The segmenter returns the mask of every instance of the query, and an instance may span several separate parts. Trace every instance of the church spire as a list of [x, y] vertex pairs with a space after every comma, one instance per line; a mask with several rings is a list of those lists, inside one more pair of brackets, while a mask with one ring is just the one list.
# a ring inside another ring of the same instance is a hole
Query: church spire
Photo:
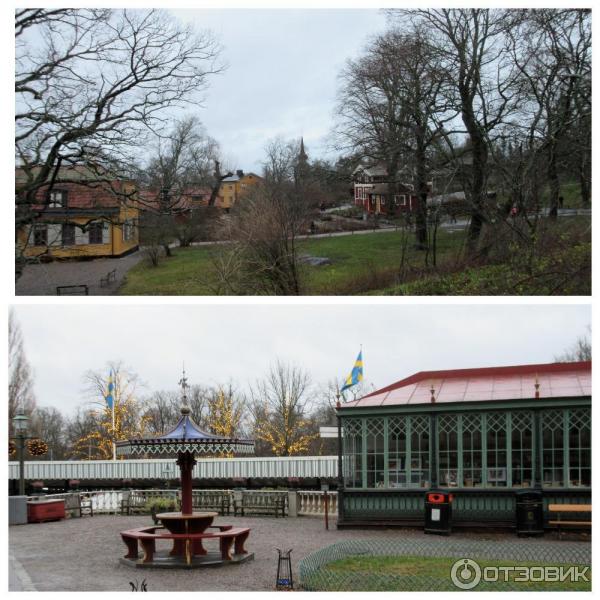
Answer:
[[298, 157], [300, 161], [305, 162], [308, 160], [308, 155], [306, 154], [304, 144], [303, 137], [301, 137], [300, 148], [299, 157]]

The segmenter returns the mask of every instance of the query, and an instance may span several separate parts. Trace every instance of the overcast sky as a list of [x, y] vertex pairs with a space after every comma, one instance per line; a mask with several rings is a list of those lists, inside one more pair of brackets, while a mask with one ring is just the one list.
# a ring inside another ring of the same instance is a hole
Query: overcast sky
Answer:
[[121, 360], [146, 383], [145, 392], [176, 389], [184, 360], [190, 384], [213, 385], [231, 380], [241, 389], [267, 373], [270, 364], [278, 359], [298, 365], [310, 373], [314, 382], [323, 385], [336, 378], [340, 381], [348, 376], [362, 343], [367, 387], [380, 388], [418, 371], [551, 362], [586, 332], [590, 319], [590, 307], [584, 305], [178, 305], [16, 305], [15, 311], [23, 332], [26, 354], [33, 368], [38, 406], [55, 406], [67, 415], [85, 404], [82, 377], [87, 370], [103, 370], [108, 361]]
[[204, 106], [196, 112], [210, 134], [219, 142], [228, 167], [260, 172], [264, 158], [264, 148], [267, 141], [279, 135], [287, 139], [304, 137], [310, 160], [327, 154], [327, 138], [332, 125], [338, 74], [347, 59], [358, 56], [369, 37], [385, 29], [387, 17], [378, 10], [358, 9], [315, 9], [299, 10], [249, 9], [207, 10], [171, 10], [179, 20], [192, 23], [199, 29], [211, 30], [224, 48], [222, 57], [229, 66], [225, 73], [211, 78]]

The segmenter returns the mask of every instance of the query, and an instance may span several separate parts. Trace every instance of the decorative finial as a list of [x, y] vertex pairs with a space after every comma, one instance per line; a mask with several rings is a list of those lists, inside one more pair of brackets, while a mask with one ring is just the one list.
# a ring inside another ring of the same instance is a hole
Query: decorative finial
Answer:
[[430, 399], [431, 403], [435, 403], [436, 399], [435, 398], [435, 389], [432, 380], [430, 391], [431, 397]]
[[182, 398], [181, 415], [189, 415], [191, 411], [188, 405], [187, 398], [187, 390], [188, 386], [185, 369], [185, 365], [183, 363], [182, 377], [179, 383], [182, 389]]
[[534, 383], [535, 391], [535, 397], [536, 399], [540, 397], [539, 389], [540, 385], [538, 380], [538, 376], [536, 372], [535, 381], [535, 385]]

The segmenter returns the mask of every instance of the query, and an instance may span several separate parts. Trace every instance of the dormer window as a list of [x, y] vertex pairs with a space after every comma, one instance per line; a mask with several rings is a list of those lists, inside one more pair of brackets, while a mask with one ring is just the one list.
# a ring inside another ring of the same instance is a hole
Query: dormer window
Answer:
[[48, 207], [51, 208], [61, 208], [66, 207], [67, 203], [67, 191], [63, 190], [53, 190], [49, 192]]

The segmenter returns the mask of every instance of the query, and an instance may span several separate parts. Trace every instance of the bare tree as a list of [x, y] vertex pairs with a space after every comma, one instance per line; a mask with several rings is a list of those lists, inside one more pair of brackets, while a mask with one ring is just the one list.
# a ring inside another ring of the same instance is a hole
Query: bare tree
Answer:
[[305, 453], [311, 441], [318, 436], [309, 420], [310, 398], [310, 379], [307, 373], [298, 367], [278, 362], [271, 367], [265, 379], [257, 382], [250, 392], [250, 407], [254, 423], [254, 436], [264, 444], [270, 452], [278, 456], [288, 456]]
[[217, 291], [235, 294], [299, 295], [301, 291], [301, 278], [298, 248], [298, 236], [307, 230], [311, 209], [308, 188], [294, 179], [295, 159], [289, 145], [276, 140], [267, 147], [267, 159], [264, 181], [247, 192], [242, 201], [236, 203], [221, 235], [232, 243], [221, 246], [214, 260]]
[[391, 29], [378, 36], [370, 43], [362, 59], [349, 63], [342, 75], [344, 84], [340, 95], [338, 136], [354, 151], [359, 150], [372, 159], [383, 162], [387, 168], [389, 206], [393, 207], [393, 197], [401, 178], [414, 180], [418, 199], [415, 230], [417, 247], [424, 250], [427, 246], [427, 211], [428, 181], [431, 175], [431, 146], [440, 143], [444, 124], [456, 117], [449, 101], [450, 76], [442, 58], [422, 26], [400, 29]]
[[129, 165], [150, 131], [161, 127], [167, 109], [198, 101], [198, 93], [206, 87], [210, 75], [220, 72], [223, 68], [217, 61], [220, 48], [208, 31], [198, 34], [189, 27], [183, 27], [162, 11], [73, 9], [58, 10], [20, 9], [16, 11], [15, 33], [17, 50], [15, 87], [16, 99], [16, 157], [22, 173], [16, 189], [16, 226], [20, 227], [36, 220], [39, 190], [46, 189], [48, 204], [52, 187], [61, 180], [62, 166], [83, 164], [101, 180], [106, 172], [123, 171], [123, 165]]
[[59, 410], [54, 407], [41, 407], [34, 410], [32, 418], [32, 432], [48, 444], [48, 453], [39, 458], [42, 460], [63, 460], [68, 458], [68, 451], [66, 435], [67, 431], [67, 424], [65, 419]]
[[588, 325], [588, 331], [585, 335], [578, 337], [574, 345], [560, 355], [554, 357], [555, 362], [567, 362], [588, 361], [592, 360], [591, 328]]
[[[540, 9], [520, 11], [510, 32], [513, 52], [513, 59], [518, 66], [521, 84], [525, 89], [523, 112], [530, 111], [530, 118], [526, 120], [530, 125], [529, 140], [534, 136], [535, 145], [530, 143], [530, 150], [543, 155], [550, 192], [550, 217], [556, 217], [559, 206], [560, 190], [559, 164], [574, 148], [579, 156], [580, 169], [579, 174], [583, 184], [584, 195], [590, 154], [590, 129], [586, 126], [591, 116], [591, 24], [588, 10], [566, 10]], [[575, 144], [566, 146], [567, 135], [575, 129], [579, 135]]]
[[207, 233], [210, 222], [217, 216], [211, 208], [191, 205], [195, 189], [210, 182], [210, 164], [219, 151], [217, 142], [208, 136], [197, 117], [187, 117], [176, 122], [172, 130], [165, 136], [159, 136], [155, 153], [146, 169], [145, 178], [151, 190], [150, 197], [145, 202], [143, 194], [140, 200], [142, 211], [140, 227], [147, 253], [153, 265], [157, 266], [161, 248], [166, 256], [171, 256], [170, 244], [177, 238], [181, 247], [188, 246], [202, 235]]
[[[488, 183], [490, 167], [489, 160], [489, 149], [491, 136], [514, 107], [514, 70], [503, 51], [504, 35], [507, 26], [506, 11], [493, 9], [425, 9], [419, 10], [406, 9], [391, 12], [392, 18], [427, 28], [448, 72], [453, 74], [449, 100], [454, 102], [465, 129], [454, 128], [446, 132], [445, 140], [455, 160], [462, 163], [463, 186], [471, 207], [472, 214], [468, 234], [470, 248], [474, 249], [487, 215]], [[451, 136], [452, 132], [467, 136], [468, 145], [458, 153]]]
[[8, 415], [9, 431], [12, 431], [12, 420], [19, 409], [24, 411], [26, 415], [31, 415], [36, 405], [36, 400], [34, 390], [33, 374], [25, 353], [22, 332], [15, 313], [12, 309], [9, 314], [8, 333], [8, 357], [9, 361], [8, 394]]

